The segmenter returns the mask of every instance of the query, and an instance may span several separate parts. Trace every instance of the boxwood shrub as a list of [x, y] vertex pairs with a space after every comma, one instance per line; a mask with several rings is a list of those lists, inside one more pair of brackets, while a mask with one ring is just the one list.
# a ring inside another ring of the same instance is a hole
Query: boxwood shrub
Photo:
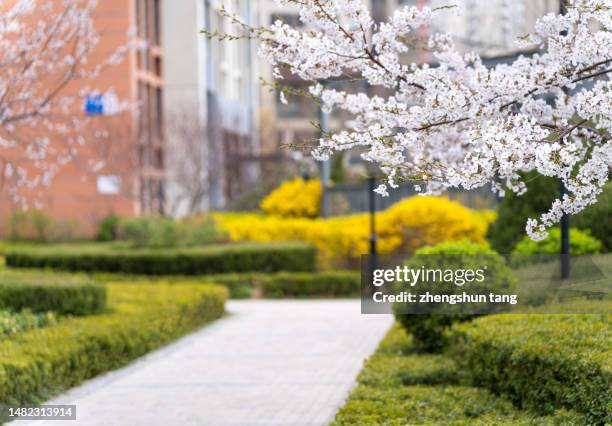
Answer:
[[239, 299], [253, 297], [251, 296], [268, 298], [291, 297], [307, 298], [312, 297], [355, 297], [359, 295], [360, 287], [360, 273], [356, 271], [341, 271], [305, 272], [284, 272], [262, 273], [254, 272], [217, 274], [197, 276], [156, 276], [158, 277], [101, 273], [93, 275], [97, 279], [104, 282], [137, 282], [146, 281], [154, 283], [159, 282], [186, 282], [220, 284], [228, 288], [231, 297]]
[[105, 308], [107, 294], [104, 286], [92, 282], [68, 283], [59, 282], [55, 283], [39, 283], [26, 280], [15, 280], [7, 281], [1, 280], [0, 285], [0, 309], [6, 309], [14, 311], [19, 311], [23, 309], [28, 309], [34, 312], [43, 312], [52, 311], [64, 315], [88, 315], [101, 312]]
[[444, 354], [429, 354], [419, 353], [411, 337], [397, 324], [385, 337], [374, 355], [367, 360], [357, 379], [358, 384], [351, 392], [344, 406], [340, 408], [331, 426], [417, 425], [451, 425], [455, 426], [492, 425], [585, 425], [583, 415], [567, 410], [560, 410], [547, 416], [540, 416], [534, 413], [518, 409], [506, 398], [494, 394], [486, 389], [473, 387], [463, 383], [464, 379], [454, 361]]
[[245, 294], [251, 295], [256, 294], [270, 298], [293, 297], [301, 298], [316, 297], [357, 297], [360, 292], [360, 273], [353, 271], [327, 271], [318, 273], [298, 272], [281, 272], [266, 274], [257, 273], [247, 274], [228, 274], [211, 276], [210, 281], [214, 283], [223, 284], [229, 287], [231, 296]]
[[138, 285], [116, 284], [108, 286], [110, 312], [104, 314], [66, 319], [55, 325], [18, 334], [0, 344], [0, 405], [21, 405], [39, 402], [84, 380], [106, 371], [120, 367], [151, 350], [160, 346], [223, 315], [227, 291], [221, 286], [186, 285]]
[[71, 271], [81, 271], [90, 272], [99, 271], [154, 275], [185, 275], [259, 271], [263, 272], [286, 271], [313, 271], [315, 261], [315, 249], [311, 246], [300, 243], [271, 243], [265, 244], [247, 243], [157, 250], [153, 249], [131, 249], [121, 245], [100, 243], [88, 245], [71, 244], [35, 247], [12, 250], [6, 253], [6, 264], [11, 267], [30, 268], [50, 268]]
[[[452, 271], [486, 269], [485, 279], [482, 283], [470, 282], [460, 286], [453, 283], [439, 283], [419, 282], [409, 290], [414, 294], [446, 294], [451, 295], [463, 293], [474, 294], [484, 294], [493, 293], [498, 294], [511, 293], [516, 285], [516, 280], [510, 268], [506, 266], [504, 258], [488, 247], [467, 241], [441, 243], [435, 246], [422, 248], [407, 262], [407, 266], [412, 269], [445, 270]], [[488, 313], [496, 309], [504, 309], [491, 304], [475, 303], [471, 304], [439, 305], [402, 303], [398, 302], [393, 307], [397, 319], [414, 338], [416, 344], [424, 350], [434, 352], [442, 350], [446, 344], [445, 330], [453, 323], [468, 320], [474, 317], [474, 309], [478, 309], [478, 313]], [[400, 291], [406, 289], [399, 286]]]
[[544, 414], [549, 413], [562, 406], [586, 414], [588, 424], [599, 425], [612, 424], [612, 315], [581, 314], [547, 315], [535, 314], [512, 315], [500, 315], [478, 318], [471, 324], [455, 325], [453, 332], [453, 352], [460, 367], [470, 373], [473, 385], [487, 387], [494, 392], [505, 394], [516, 404]]
[[255, 277], [255, 284], [260, 287], [264, 296], [273, 298], [280, 297], [353, 297], [360, 295], [361, 281], [359, 272], [347, 271], [326, 271], [328, 272], [310, 273], [296, 273], [282, 272], [274, 274], [260, 274]]

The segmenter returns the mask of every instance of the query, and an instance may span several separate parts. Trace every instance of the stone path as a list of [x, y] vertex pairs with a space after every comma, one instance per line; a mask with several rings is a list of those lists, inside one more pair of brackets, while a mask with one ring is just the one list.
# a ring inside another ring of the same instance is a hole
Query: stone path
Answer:
[[195, 425], [236, 426], [325, 425], [330, 421], [350, 390], [365, 358], [372, 353], [392, 322], [391, 315], [361, 315], [359, 300], [320, 301], [229, 301], [227, 307], [231, 315], [135, 362], [127, 367], [90, 380], [47, 404], [77, 404], [77, 421], [19, 421], [12, 424], [40, 426], [110, 425], [151, 426]]

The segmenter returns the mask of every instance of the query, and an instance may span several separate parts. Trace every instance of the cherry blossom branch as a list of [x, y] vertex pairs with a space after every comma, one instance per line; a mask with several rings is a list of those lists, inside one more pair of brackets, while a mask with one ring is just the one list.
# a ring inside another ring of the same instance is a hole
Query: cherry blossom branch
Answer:
[[[452, 188], [474, 189], [490, 183], [499, 196], [508, 191], [521, 195], [526, 189], [520, 172], [532, 170], [542, 175], [559, 177], [570, 193], [552, 205], [550, 211], [527, 224], [527, 231], [534, 238], [543, 238], [549, 228], [565, 213], [574, 214], [594, 203], [604, 184], [609, 180], [612, 163], [612, 84], [609, 65], [612, 61], [612, 0], [570, 0], [565, 15], [548, 14], [538, 20], [531, 34], [517, 41], [519, 52], [530, 51], [528, 56], [518, 56], [510, 63], [487, 67], [477, 54], [459, 52], [449, 34], [430, 34], [425, 48], [435, 64], [406, 64], [404, 60], [412, 47], [405, 41], [417, 35], [416, 29], [431, 25], [436, 16], [448, 11], [405, 6], [400, 8], [384, 22], [375, 23], [361, 0], [277, 0], [282, 4], [298, 6], [302, 27], [294, 28], [279, 21], [270, 26], [260, 41], [260, 55], [273, 66], [274, 77], [281, 78], [280, 67], [284, 68], [310, 85], [307, 96], [318, 100], [324, 110], [342, 109], [351, 115], [351, 128], [322, 135], [312, 155], [324, 160], [336, 151], [359, 148], [365, 160], [378, 165], [386, 180], [376, 191], [384, 195], [402, 179], [416, 177], [425, 182], [426, 193], [437, 193]], [[355, 90], [325, 87], [315, 82], [332, 80], [347, 74], [366, 81], [376, 95], [360, 87]]]

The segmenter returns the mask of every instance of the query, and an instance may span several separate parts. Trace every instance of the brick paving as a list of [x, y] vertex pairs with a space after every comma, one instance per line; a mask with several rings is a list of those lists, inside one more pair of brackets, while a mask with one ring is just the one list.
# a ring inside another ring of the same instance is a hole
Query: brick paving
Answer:
[[231, 315], [141, 359], [126, 367], [91, 380], [52, 400], [47, 404], [77, 404], [77, 421], [17, 421], [15, 425], [51, 426], [98, 425], [193, 425], [238, 426], [325, 425], [331, 420], [350, 390], [365, 358], [372, 353], [392, 322], [391, 315], [360, 315], [359, 300], [344, 300], [286, 301], [229, 301], [227, 307]]

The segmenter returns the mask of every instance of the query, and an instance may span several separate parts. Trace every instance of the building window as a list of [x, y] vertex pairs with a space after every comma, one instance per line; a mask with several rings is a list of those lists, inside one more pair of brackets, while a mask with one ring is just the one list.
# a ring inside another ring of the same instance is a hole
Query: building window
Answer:
[[164, 165], [162, 111], [162, 88], [160, 78], [162, 71], [162, 59], [159, 48], [161, 42], [160, 31], [160, 8], [161, 0], [136, 0], [137, 35], [143, 43], [138, 53], [138, 102], [139, 106], [138, 127], [138, 155], [140, 170], [140, 200], [142, 213], [150, 214], [155, 213], [164, 214], [164, 200], [163, 169]]
[[294, 28], [303, 27], [303, 24], [298, 15], [294, 14], [276, 14], [271, 17], [270, 24], [274, 24], [278, 19], [285, 24], [289, 25]]
[[144, 42], [140, 48], [138, 59], [138, 64], [141, 69], [154, 72], [157, 76], [161, 75], [161, 67], [157, 62], [151, 47], [158, 47], [161, 43], [161, 33], [160, 0], [136, 0], [136, 14], [138, 31], [137, 32], [139, 38]]
[[[240, 100], [240, 95], [243, 91], [244, 79], [243, 72], [246, 62], [245, 57], [247, 49], [246, 40], [235, 40], [237, 41], [214, 42], [214, 46], [212, 50], [213, 59], [213, 63], [218, 65], [215, 71], [216, 79], [216, 91], [225, 98], [235, 100]], [[245, 3], [238, 0], [226, 0], [218, 2], [218, 6], [211, 11], [211, 22], [212, 30], [221, 33], [225, 33], [237, 35], [239, 30], [221, 12], [222, 5], [228, 15], [244, 16], [245, 12]]]
[[153, 0], [152, 15], [153, 20], [153, 24], [152, 29], [153, 27], [152, 41], [155, 45], [159, 46], [161, 43], [160, 37], [161, 29], [160, 6], [160, 0]]

